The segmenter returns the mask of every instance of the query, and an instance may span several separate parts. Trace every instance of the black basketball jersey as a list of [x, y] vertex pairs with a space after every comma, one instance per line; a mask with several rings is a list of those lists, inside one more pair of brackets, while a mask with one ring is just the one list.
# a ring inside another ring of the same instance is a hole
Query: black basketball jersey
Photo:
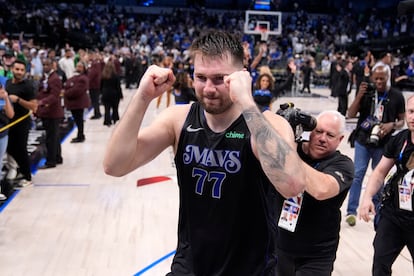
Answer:
[[250, 134], [245, 121], [241, 115], [225, 132], [215, 133], [208, 126], [206, 122], [203, 109], [199, 103], [193, 103], [182, 130], [175, 159], [180, 193], [180, 200], [177, 253], [174, 258], [170, 275], [239, 275], [270, 275], [274, 262], [273, 250], [274, 246], [273, 235], [268, 227], [265, 194], [273, 187], [265, 175], [251, 149]]

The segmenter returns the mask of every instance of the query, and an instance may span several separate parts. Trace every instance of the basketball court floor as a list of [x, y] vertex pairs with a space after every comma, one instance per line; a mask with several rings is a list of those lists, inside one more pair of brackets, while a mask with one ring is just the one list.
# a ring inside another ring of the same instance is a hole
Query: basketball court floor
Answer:
[[[103, 120], [85, 120], [86, 142], [77, 144], [68, 143], [77, 134], [75, 129], [62, 144], [64, 163], [53, 169], [37, 171], [33, 177], [33, 185], [20, 190], [0, 208], [0, 275], [5, 276], [32, 275], [30, 276], [83, 275], [136, 275], [153, 276], [164, 275], [168, 272], [176, 244], [178, 201], [178, 195], [172, 149], [167, 149], [153, 161], [142, 168], [123, 177], [117, 178], [105, 175], [102, 168], [102, 161], [106, 144], [114, 127], [103, 126]], [[358, 221], [355, 227], [348, 226], [343, 219], [341, 227], [341, 237], [333, 276], [370, 275], [373, 254], [372, 243], [374, 235], [372, 224]], [[291, 97], [283, 96], [272, 105], [275, 111], [281, 103], [292, 102], [300, 109], [316, 115], [322, 110], [337, 108], [337, 100], [328, 98], [329, 90], [313, 88], [314, 96]], [[393, 275], [406, 276], [413, 275], [413, 263], [406, 248], [393, 265]], [[124, 90], [124, 98], [119, 106], [122, 114], [135, 90]], [[153, 101], [143, 123], [148, 124], [158, 113]], [[353, 151], [346, 142], [346, 136], [339, 149], [353, 159]], [[355, 122], [350, 121], [347, 128], [347, 135], [354, 126]], [[165, 95], [160, 108], [165, 108]], [[137, 187], [138, 182], [145, 185]]]

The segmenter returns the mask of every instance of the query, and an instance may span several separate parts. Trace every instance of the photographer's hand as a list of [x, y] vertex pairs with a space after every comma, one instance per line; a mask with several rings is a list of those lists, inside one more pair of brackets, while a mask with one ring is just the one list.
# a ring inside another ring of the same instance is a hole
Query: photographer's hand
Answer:
[[376, 212], [375, 211], [375, 207], [373, 202], [371, 198], [367, 197], [364, 196], [361, 204], [358, 210], [358, 217], [366, 222], [368, 222], [371, 220], [371, 216], [375, 216]]
[[361, 82], [361, 83], [359, 87], [358, 92], [356, 95], [354, 100], [348, 109], [348, 117], [351, 118], [355, 118], [360, 108], [360, 104], [362, 99], [366, 93], [367, 91], [368, 83], [366, 82]]
[[380, 126], [380, 138], [382, 138], [386, 136], [387, 134], [391, 133], [394, 128], [395, 124], [394, 122], [389, 122], [387, 123], [381, 123]]
[[360, 86], [359, 87], [358, 93], [356, 97], [359, 98], [360, 101], [365, 94], [366, 94], [368, 86], [368, 83], [366, 82], [361, 82]]

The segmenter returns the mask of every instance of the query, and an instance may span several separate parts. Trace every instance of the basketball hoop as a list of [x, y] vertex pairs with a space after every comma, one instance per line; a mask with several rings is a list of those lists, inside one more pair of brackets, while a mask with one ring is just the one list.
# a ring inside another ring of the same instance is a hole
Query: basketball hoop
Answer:
[[260, 30], [261, 36], [261, 41], [266, 41], [267, 43], [268, 39], [269, 33], [267, 29], [262, 29]]
[[282, 32], [282, 12], [264, 11], [250, 10], [246, 10], [245, 15], [244, 30], [245, 34], [261, 35], [261, 40], [266, 41], [268, 40], [269, 36], [280, 36]]

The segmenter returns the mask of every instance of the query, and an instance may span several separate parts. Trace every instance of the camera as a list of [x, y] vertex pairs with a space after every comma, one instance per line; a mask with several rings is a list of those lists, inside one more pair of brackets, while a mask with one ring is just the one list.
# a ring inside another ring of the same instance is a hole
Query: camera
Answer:
[[375, 96], [375, 92], [376, 88], [375, 84], [370, 82], [371, 83], [367, 83], [366, 94], [368, 96], [373, 97]]
[[379, 142], [380, 138], [379, 136], [380, 132], [380, 126], [381, 122], [375, 117], [373, 116], [369, 116], [360, 124], [361, 128], [367, 132], [369, 132], [367, 143], [374, 146], [377, 146]]
[[316, 126], [317, 122], [315, 118], [311, 115], [301, 111], [300, 109], [294, 107], [294, 103], [285, 103], [280, 105], [280, 109], [275, 113], [283, 117], [288, 121], [292, 128], [294, 132], [295, 136], [297, 142], [300, 141], [303, 131], [312, 131]]
[[381, 124], [377, 123], [372, 127], [368, 141], [369, 144], [376, 146], [378, 145], [380, 139], [379, 135], [380, 131], [380, 125]]

